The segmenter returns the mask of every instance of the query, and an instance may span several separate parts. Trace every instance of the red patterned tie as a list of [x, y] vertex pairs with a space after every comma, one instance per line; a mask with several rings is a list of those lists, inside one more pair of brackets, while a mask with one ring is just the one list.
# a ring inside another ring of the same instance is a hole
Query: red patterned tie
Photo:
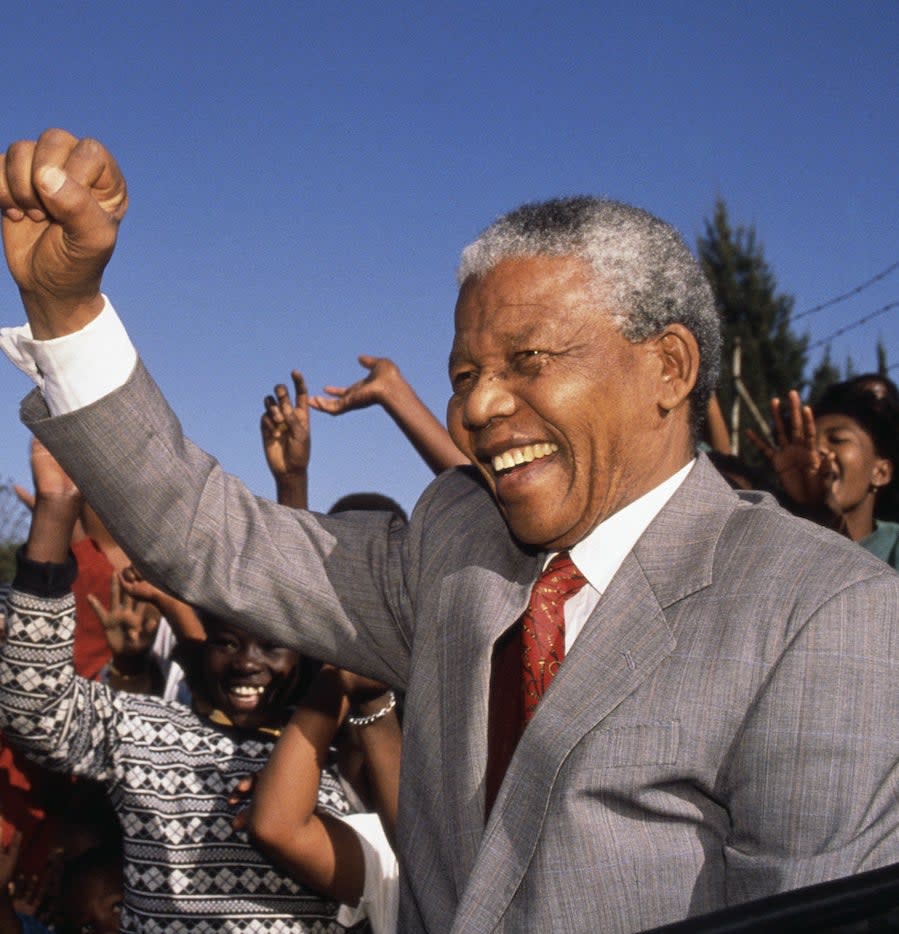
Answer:
[[565, 655], [564, 603], [584, 586], [586, 580], [571, 560], [567, 552], [561, 552], [553, 558], [533, 586], [528, 605], [521, 619], [522, 681], [522, 727], [529, 722], [540, 700], [552, 681]]
[[[492, 658], [488, 718], [488, 752], [485, 776], [485, 817], [489, 815], [512, 756], [526, 724], [564, 656], [564, 602], [582, 587], [586, 581], [570, 560], [566, 551], [553, 559], [533, 586], [526, 611], [497, 641]], [[549, 649], [549, 659], [538, 654], [541, 646]]]

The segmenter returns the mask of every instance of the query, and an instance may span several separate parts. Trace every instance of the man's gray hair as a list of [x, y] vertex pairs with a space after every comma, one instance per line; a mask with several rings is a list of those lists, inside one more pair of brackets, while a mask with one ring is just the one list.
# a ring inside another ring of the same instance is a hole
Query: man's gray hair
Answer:
[[717, 382], [720, 358], [720, 324], [713, 293], [694, 256], [674, 228], [643, 210], [624, 203], [588, 196], [579, 196], [526, 204], [499, 218], [463, 250], [457, 274], [460, 287], [468, 278], [482, 276], [504, 259], [525, 256], [576, 256], [590, 264], [596, 276], [597, 295], [609, 304], [612, 317], [623, 336], [636, 343], [662, 331], [668, 324], [681, 323], [695, 336], [700, 350], [700, 363], [696, 386], [691, 394], [691, 420], [695, 428], [702, 424], [708, 399]]

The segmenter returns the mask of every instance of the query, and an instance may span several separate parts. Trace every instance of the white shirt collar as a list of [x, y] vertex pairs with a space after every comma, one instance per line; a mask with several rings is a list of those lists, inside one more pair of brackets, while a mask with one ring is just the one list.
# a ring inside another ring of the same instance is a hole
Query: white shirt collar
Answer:
[[660, 484], [601, 523], [585, 538], [570, 549], [571, 558], [590, 584], [599, 594], [603, 593], [628, 554], [651, 522], [680, 486], [695, 463], [695, 458]]

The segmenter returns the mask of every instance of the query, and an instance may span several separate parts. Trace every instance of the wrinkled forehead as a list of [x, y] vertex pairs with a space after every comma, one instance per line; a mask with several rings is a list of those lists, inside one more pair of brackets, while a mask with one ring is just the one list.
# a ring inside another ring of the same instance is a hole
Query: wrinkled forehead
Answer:
[[471, 353], [474, 345], [501, 347], [535, 341], [556, 344], [570, 339], [580, 332], [608, 322], [607, 307], [592, 271], [577, 257], [542, 257], [507, 258], [482, 275], [468, 278], [461, 288], [455, 310], [455, 331], [450, 363]]

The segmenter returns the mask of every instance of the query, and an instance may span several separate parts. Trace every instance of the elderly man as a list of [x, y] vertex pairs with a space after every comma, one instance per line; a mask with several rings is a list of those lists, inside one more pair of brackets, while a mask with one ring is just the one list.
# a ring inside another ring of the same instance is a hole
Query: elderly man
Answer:
[[278, 641], [404, 688], [407, 700], [398, 842], [403, 872], [400, 931], [632, 931], [898, 860], [896, 656], [899, 576], [849, 542], [788, 516], [764, 495], [734, 493], [694, 451], [694, 428], [716, 375], [718, 331], [711, 294], [688, 250], [670, 227], [638, 209], [585, 197], [524, 207], [493, 224], [462, 256], [448, 415], [451, 433], [474, 466], [446, 472], [425, 492], [406, 531], [374, 514], [327, 518], [257, 500], [187, 440], [98, 289], [126, 204], [125, 185], [112, 158], [99, 144], [50, 130], [37, 141], [10, 146], [0, 176], [6, 250], [35, 338], [7, 334], [7, 343], [41, 385], [24, 403], [23, 418], [61, 461], [146, 572], [209, 611]]

